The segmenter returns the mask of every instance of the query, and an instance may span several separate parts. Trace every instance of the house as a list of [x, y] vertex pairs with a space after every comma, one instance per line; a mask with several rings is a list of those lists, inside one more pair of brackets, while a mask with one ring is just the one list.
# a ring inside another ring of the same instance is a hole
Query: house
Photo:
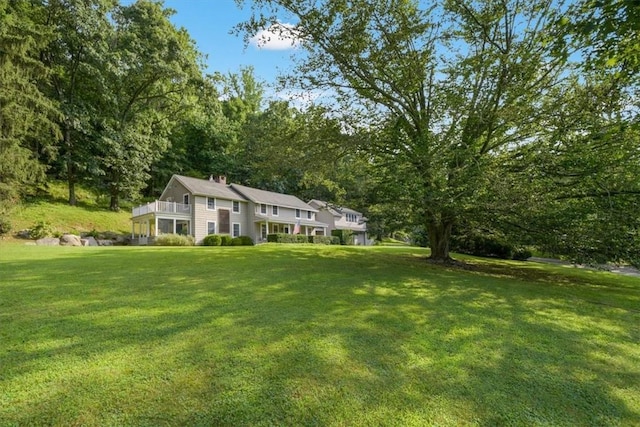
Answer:
[[330, 233], [334, 230], [346, 230], [351, 231], [354, 245], [367, 245], [372, 244], [367, 235], [367, 219], [362, 213], [345, 207], [341, 207], [327, 202], [313, 199], [307, 203], [318, 211], [316, 218], [320, 221], [328, 224], [328, 232]]
[[257, 189], [236, 184], [227, 184], [225, 176], [213, 177], [207, 180], [177, 175], [173, 175], [158, 200], [132, 209], [132, 243], [144, 245], [152, 243], [154, 238], [161, 234], [182, 234], [194, 236], [197, 245], [209, 234], [226, 234], [233, 237], [248, 236], [258, 243], [266, 241], [267, 234], [276, 233], [315, 235], [326, 235], [328, 224], [315, 220], [318, 210], [294, 196]]

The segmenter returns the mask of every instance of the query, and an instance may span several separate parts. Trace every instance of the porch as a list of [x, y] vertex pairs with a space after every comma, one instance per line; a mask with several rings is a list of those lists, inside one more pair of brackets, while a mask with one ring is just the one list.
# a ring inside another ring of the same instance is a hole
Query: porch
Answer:
[[157, 200], [140, 206], [132, 208], [132, 217], [135, 218], [151, 213], [163, 213], [180, 214], [190, 216], [191, 214], [191, 204], [184, 204], [173, 202], [161, 201]]
[[279, 233], [288, 234], [314, 235], [327, 236], [327, 224], [316, 221], [306, 220], [275, 220], [272, 218], [257, 217], [255, 221], [257, 234], [259, 242], [267, 242], [267, 234], [275, 234]]
[[132, 230], [131, 239], [132, 245], [147, 245], [152, 244], [155, 237], [164, 234], [176, 234], [193, 235], [191, 216], [191, 205], [172, 202], [160, 201], [157, 200], [153, 202], [133, 208], [132, 213]]

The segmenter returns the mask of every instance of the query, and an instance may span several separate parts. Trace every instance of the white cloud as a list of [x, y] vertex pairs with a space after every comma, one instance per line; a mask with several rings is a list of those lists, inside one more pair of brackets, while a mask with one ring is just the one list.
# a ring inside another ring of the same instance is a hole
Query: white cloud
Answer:
[[251, 43], [259, 49], [272, 50], [281, 50], [294, 49], [300, 44], [300, 40], [297, 37], [296, 27], [292, 24], [284, 23], [277, 23], [266, 29], [260, 30], [255, 36], [251, 38]]

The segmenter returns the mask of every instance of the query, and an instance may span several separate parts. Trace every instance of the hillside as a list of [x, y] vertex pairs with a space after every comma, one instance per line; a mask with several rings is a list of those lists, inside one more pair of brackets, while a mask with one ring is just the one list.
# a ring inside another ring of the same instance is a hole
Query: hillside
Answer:
[[8, 217], [12, 227], [11, 236], [15, 235], [18, 231], [28, 229], [42, 221], [49, 225], [55, 233], [73, 233], [78, 234], [91, 231], [125, 233], [131, 232], [130, 220], [131, 214], [129, 205], [125, 205], [119, 213], [108, 210], [106, 201], [101, 200], [88, 190], [81, 188], [76, 189], [78, 206], [68, 206], [66, 199], [66, 187], [64, 183], [52, 182], [36, 196], [30, 197], [14, 208]]

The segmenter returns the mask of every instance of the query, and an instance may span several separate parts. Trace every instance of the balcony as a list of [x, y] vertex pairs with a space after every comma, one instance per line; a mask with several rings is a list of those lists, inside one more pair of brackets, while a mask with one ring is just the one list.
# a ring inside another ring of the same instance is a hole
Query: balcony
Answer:
[[173, 202], [161, 201], [157, 200], [140, 206], [132, 208], [132, 215], [134, 218], [151, 213], [159, 213], [179, 215], [190, 216], [191, 214], [191, 205]]

